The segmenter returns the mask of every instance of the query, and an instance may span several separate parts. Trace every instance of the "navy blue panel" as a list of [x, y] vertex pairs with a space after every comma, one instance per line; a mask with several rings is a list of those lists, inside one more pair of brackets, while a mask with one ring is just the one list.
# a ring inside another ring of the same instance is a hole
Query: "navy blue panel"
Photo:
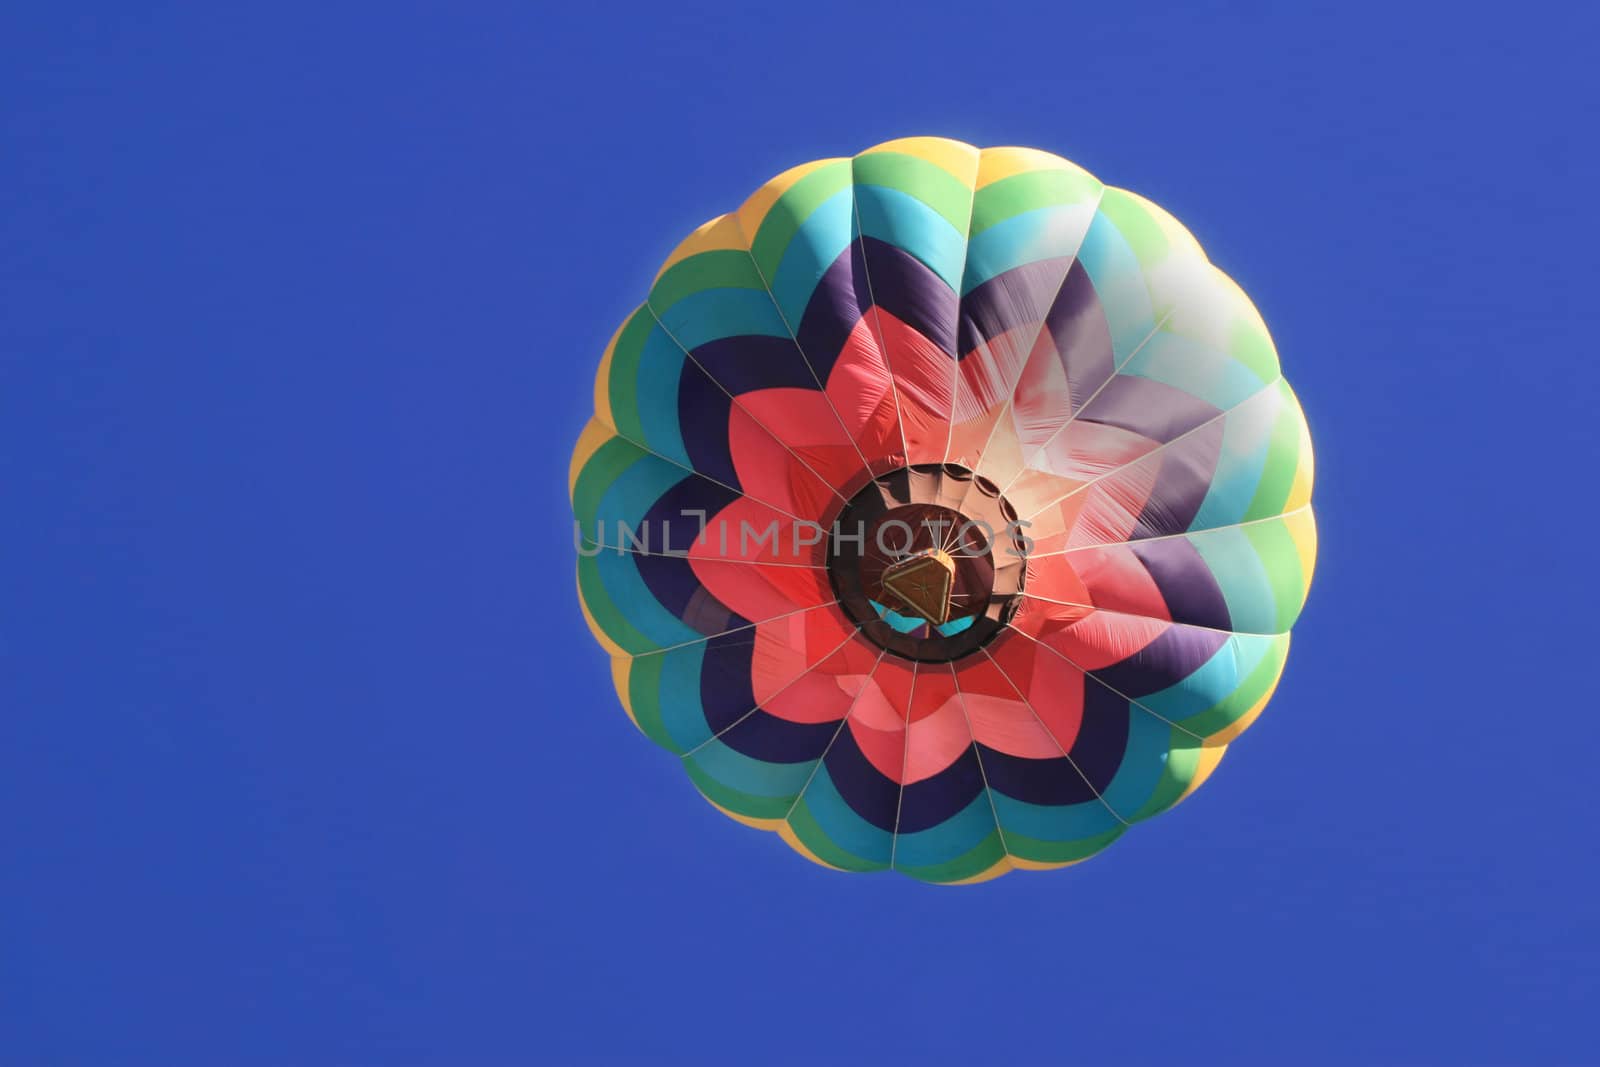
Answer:
[[679, 430], [687, 453], [694, 469], [731, 487], [740, 488], [731, 453], [729, 434], [731, 398], [691, 362], [686, 361], [679, 382], [678, 405]]
[[1057, 286], [1067, 267], [1065, 256], [1022, 265], [995, 276], [972, 289], [960, 302], [958, 345], [961, 356], [968, 356], [979, 347], [1009, 331], [1030, 324], [1042, 329], [1039, 319], [1040, 309], [1051, 307], [1040, 294]]
[[881, 774], [866, 758], [847, 726], [829, 749], [824, 762], [830, 777], [842, 798], [863, 820], [887, 832], [893, 832], [899, 803], [900, 785]]
[[1215, 654], [1229, 635], [1210, 630], [1181, 626], [1172, 626], [1146, 647], [1120, 663], [1089, 673], [1129, 698], [1136, 699], [1166, 689], [1186, 679]]
[[714, 340], [694, 349], [694, 358], [708, 375], [735, 397], [759, 389], [781, 388], [817, 389], [817, 382], [792, 338], [760, 335], [744, 335]]
[[1156, 480], [1130, 539], [1135, 540], [1181, 533], [1189, 529], [1212, 485], [1224, 435], [1225, 420], [1218, 420], [1145, 462], [1160, 463]]
[[877, 306], [913, 328], [953, 358], [956, 352], [958, 298], [945, 281], [915, 257], [900, 248], [871, 237], [860, 238], [872, 301]]
[[702, 663], [700, 683], [701, 699], [707, 724], [714, 733], [725, 730], [750, 712], [755, 705], [751, 679], [751, 665], [755, 636], [754, 630], [748, 629], [739, 632], [710, 638], [706, 643]]
[[1079, 730], [1068, 755], [1096, 792], [1103, 794], [1116, 774], [1125, 757], [1130, 727], [1131, 704], [1104, 686], [1091, 683], [1084, 686], [1084, 708]]
[[1095, 793], [1064, 757], [1036, 759], [1015, 756], [980, 745], [981, 760], [989, 786], [1003, 795], [1029, 803], [1053, 806], [1072, 804], [1095, 800]]
[[1168, 538], [1145, 543], [1133, 542], [1128, 546], [1151, 576], [1175, 622], [1224, 630], [1232, 630], [1232, 621], [1225, 597], [1213, 573], [1193, 544], [1187, 538]]
[[930, 777], [907, 785], [900, 801], [898, 829], [900, 833], [913, 833], [939, 825], [968, 807], [982, 792], [983, 780], [975, 750], [970, 746], [949, 767]]
[[721, 740], [733, 750], [757, 760], [772, 763], [795, 764], [819, 759], [840, 728], [838, 722], [798, 723], [758, 710], [722, 736]]
[[816, 375], [824, 384], [846, 341], [861, 319], [863, 308], [870, 307], [859, 243], [853, 242], [826, 271], [813, 292], [796, 332], [796, 338]]

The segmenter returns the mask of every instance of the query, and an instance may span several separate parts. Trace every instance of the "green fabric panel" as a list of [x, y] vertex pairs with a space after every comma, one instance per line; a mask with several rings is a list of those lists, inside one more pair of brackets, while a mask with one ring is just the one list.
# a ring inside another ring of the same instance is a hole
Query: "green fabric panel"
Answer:
[[940, 867], [965, 855], [996, 831], [995, 814], [988, 794], [981, 789], [964, 807], [938, 824], [915, 831], [897, 831], [892, 842], [894, 865], [897, 869], [911, 869]]
[[852, 173], [850, 160], [841, 160], [806, 175], [779, 197], [760, 224], [758, 231], [751, 241], [751, 254], [764, 278], [774, 278], [783, 255], [795, 233], [816, 208], [836, 193], [850, 186]]
[[1279, 361], [1274, 346], [1262, 326], [1248, 319], [1242, 319], [1231, 326], [1228, 344], [1230, 354], [1254, 373], [1263, 381], [1271, 381], [1280, 374]]
[[1044, 863], [1064, 863], [1082, 860], [1104, 849], [1124, 833], [1126, 828], [1119, 825], [1117, 828], [1095, 836], [1068, 842], [1043, 841], [1009, 832], [1005, 833], [1005, 842], [1011, 855], [1030, 861]]
[[664, 659], [659, 654], [634, 658], [629, 665], [627, 679], [629, 701], [635, 721], [649, 739], [670, 751], [681, 754], [679, 748], [666, 729], [662, 720], [659, 695]]
[[585, 560], [593, 565], [607, 592], [610, 604], [625, 609], [629, 625], [645, 637], [651, 649], [665, 648], [699, 640], [702, 635], [684, 622], [681, 617], [659, 601], [645, 581], [638, 568], [641, 556], [607, 551]]
[[1258, 484], [1257, 490], [1246, 511], [1243, 521], [1266, 518], [1281, 514], [1292, 487], [1298, 465], [1301, 437], [1302, 415], [1295, 397], [1280, 380], [1280, 391], [1283, 395], [1283, 405], [1271, 429], [1267, 457]]
[[701, 686], [707, 640], [702, 639], [663, 651], [651, 658], [661, 660], [659, 685], [655, 693], [662, 729], [676, 743], [671, 747], [678, 752], [688, 752], [711, 737], [711, 728], [706, 721]]
[[1237, 720], [1265, 695], [1273, 683], [1285, 659], [1288, 645], [1288, 635], [1281, 635], [1267, 640], [1263, 654], [1254, 668], [1229, 695], [1210, 709], [1185, 719], [1180, 724], [1184, 728], [1203, 737], [1208, 737], [1222, 730]]
[[747, 755], [731, 747], [719, 736], [709, 738], [686, 758], [686, 763], [696, 771], [721, 784], [724, 788], [753, 797], [777, 798], [782, 800], [786, 811], [810, 777], [814, 762], [808, 761], [788, 763], [770, 761]]
[[658, 646], [630, 623], [627, 614], [614, 604], [604, 583], [596, 558], [580, 556], [578, 563], [578, 584], [584, 602], [596, 624], [610, 639], [627, 652], [636, 655], [655, 650]]
[[1170, 253], [1170, 246], [1160, 226], [1144, 205], [1119, 188], [1107, 187], [1098, 208], [1111, 222], [1127, 243], [1142, 266], [1147, 269], [1162, 262]]
[[[595, 543], [595, 523], [599, 515], [601, 501], [617, 480], [635, 463], [648, 454], [621, 438], [613, 437], [600, 446], [584, 464], [573, 487], [572, 502], [574, 516], [578, 521], [586, 543]], [[606, 543], [603, 535], [598, 543]]]
[[923, 881], [942, 884], [959, 881], [974, 877], [992, 867], [1006, 856], [999, 831], [993, 831], [967, 853], [940, 864], [920, 867], [896, 866], [897, 871]]
[[1286, 525], [1280, 519], [1241, 527], [1260, 558], [1271, 588], [1276, 608], [1276, 630], [1286, 633], [1293, 625], [1303, 605], [1307, 586], [1297, 547]]
[[1001, 828], [1009, 839], [1013, 834], [1039, 840], [1062, 842], [1085, 840], [1120, 825], [1115, 815], [1100, 800], [1089, 800], [1063, 805], [1036, 804], [1018, 800], [992, 788], [990, 797]]
[[680, 300], [694, 293], [714, 288], [735, 288], [764, 290], [764, 286], [750, 255], [745, 250], [713, 250], [690, 256], [671, 267], [656, 283], [650, 292], [649, 305], [659, 317]]
[[736, 791], [717, 781], [691, 762], [685, 760], [684, 765], [690, 778], [702, 794], [722, 808], [750, 818], [771, 819], [782, 819], [792, 802], [792, 798], [782, 797], [760, 797]]
[[848, 803], [839, 791], [824, 760], [805, 788], [804, 801], [807, 810], [821, 833], [837, 848], [881, 868], [888, 866], [894, 846], [892, 833], [867, 820]]
[[803, 798], [788, 818], [788, 823], [798, 839], [814, 854], [825, 862], [842, 869], [861, 872], [887, 870], [887, 864], [863, 859], [845, 851], [828, 838], [810, 812]]
[[637, 441], [647, 440], [647, 436], [638, 414], [636, 403], [636, 385], [639, 360], [647, 339], [654, 325], [654, 320], [646, 307], [640, 307], [628, 318], [613, 348], [606, 389], [612, 410], [614, 427], [623, 435]]
[[935, 211], [960, 233], [966, 233], [974, 192], [943, 168], [920, 158], [895, 152], [879, 152], [856, 157], [854, 161], [854, 181], [856, 185], [873, 185], [898, 190], [916, 198]]
[[1128, 817], [1130, 822], [1143, 820], [1166, 811], [1179, 801], [1193, 779], [1198, 768], [1201, 746], [1198, 739], [1180, 730], [1172, 729], [1168, 756], [1161, 780], [1146, 803]]
[[1056, 169], [1030, 171], [1013, 175], [979, 188], [974, 195], [970, 233], [972, 237], [992, 226], [1022, 213], [1044, 207], [1093, 202], [1100, 194], [1102, 187], [1100, 183], [1080, 172]]
[[1277, 627], [1278, 609], [1271, 577], [1258, 549], [1246, 533], [1247, 528], [1236, 525], [1189, 536], [1189, 542], [1204, 561], [1226, 602], [1231, 626], [1234, 631], [1271, 634], [1281, 632]]

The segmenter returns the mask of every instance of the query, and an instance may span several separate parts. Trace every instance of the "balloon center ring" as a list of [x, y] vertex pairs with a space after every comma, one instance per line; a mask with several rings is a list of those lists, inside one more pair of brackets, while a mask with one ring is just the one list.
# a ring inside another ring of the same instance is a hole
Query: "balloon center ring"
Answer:
[[842, 508], [829, 533], [827, 568], [833, 590], [847, 616], [868, 638], [892, 654], [921, 662], [949, 662], [977, 652], [1008, 624], [1020, 601], [1027, 574], [1025, 544], [1016, 512], [993, 483], [955, 464], [920, 464], [881, 474], [855, 494]]

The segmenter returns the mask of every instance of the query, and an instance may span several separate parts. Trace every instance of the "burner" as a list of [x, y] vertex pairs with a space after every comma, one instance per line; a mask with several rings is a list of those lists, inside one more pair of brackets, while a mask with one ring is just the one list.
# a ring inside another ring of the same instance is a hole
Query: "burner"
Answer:
[[831, 531], [828, 562], [830, 580], [844, 610], [870, 639], [898, 656], [926, 662], [948, 662], [976, 652], [1007, 624], [1017, 608], [1026, 576], [1025, 543], [1016, 526], [1017, 514], [992, 483], [961, 466], [928, 464], [894, 470], [871, 481], [844, 506]]

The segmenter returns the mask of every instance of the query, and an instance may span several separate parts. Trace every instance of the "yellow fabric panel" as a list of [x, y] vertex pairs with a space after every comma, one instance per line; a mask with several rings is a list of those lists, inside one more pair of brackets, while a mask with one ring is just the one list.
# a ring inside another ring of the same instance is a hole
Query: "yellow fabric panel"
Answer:
[[842, 157], [814, 161], [789, 169], [766, 183], [744, 202], [734, 214], [737, 221], [737, 227], [746, 241], [757, 233], [766, 216], [773, 206], [786, 192], [807, 175], [826, 166], [849, 161]]
[[[796, 852], [820, 866], [833, 870], [844, 870], [821, 859], [808, 849], [793, 831], [787, 822], [780, 822], [775, 828], [781, 839]], [[760, 825], [729, 812], [724, 812], [734, 818], [749, 825]]]
[[597, 418], [593, 418], [586, 425], [577, 442], [569, 468], [569, 496], [575, 489], [577, 481], [583, 468], [591, 457], [608, 441], [616, 436], [612, 428]]
[[983, 148], [980, 157], [976, 186], [980, 188], [1006, 178], [1029, 171], [1062, 169], [1076, 171], [1092, 178], [1088, 173], [1070, 162], [1052, 154], [1036, 149], [1016, 147]]
[[[627, 657], [628, 653], [608, 637], [598, 625], [590, 612], [587, 604], [584, 600], [580, 583], [578, 599], [585, 621], [596, 640], [608, 654], [614, 657]], [[575, 583], [579, 580], [575, 574]], [[633, 716], [630, 709], [629, 716]]]
[[727, 809], [701, 794], [708, 804], [727, 817], [747, 826], [758, 829], [770, 831], [779, 829], [783, 824], [781, 820], [770, 820], [753, 818]]
[[1258, 309], [1243, 288], [1227, 273], [1218, 268], [1216, 270], [1219, 280], [1227, 295], [1227, 305], [1231, 314], [1247, 320], [1252, 328], [1260, 333], [1272, 348], [1275, 358], [1277, 351], [1269, 330]]
[[613, 655], [611, 662], [611, 669], [613, 684], [624, 710], [637, 729], [639, 724], [631, 705], [629, 686], [633, 657], [625, 655]]
[[892, 140], [866, 149], [861, 155], [885, 152], [892, 152], [919, 158], [942, 168], [963, 184], [970, 187], [974, 185], [981, 153], [974, 146], [955, 140], [933, 137], [912, 137]]
[[724, 214], [708, 221], [696, 229], [675, 248], [658, 269], [654, 280], [659, 281], [663, 274], [678, 263], [694, 255], [710, 251], [731, 250], [746, 251], [747, 247], [736, 216], [732, 214]]
[[1314, 453], [1308, 426], [1302, 417], [1301, 424], [1297, 468], [1285, 506], [1285, 511], [1308, 506], [1310, 501], [1314, 477]]
[[[1206, 739], [1204, 746], [1208, 749], [1213, 746], [1225, 746], [1235, 740], [1250, 726], [1266, 707], [1282, 677], [1283, 669], [1287, 662], [1288, 646], [1286, 642], [1283, 658], [1280, 660], [1276, 675], [1260, 699], [1246, 712], [1232, 723]], [[1195, 787], [1191, 783], [1190, 790]]]
[[[1164, 209], [1136, 193], [1120, 188], [1115, 190], [1115, 194], [1135, 205], [1155, 223], [1168, 243], [1169, 259], [1178, 256], [1191, 257], [1202, 262], [1209, 262], [1203, 249], [1195, 237], [1180, 222]], [[1153, 265], [1145, 264], [1147, 269]]]
[[[1227, 744], [1213, 744], [1208, 741], [1200, 750], [1193, 776], [1184, 790], [1173, 803], [1173, 807], [1190, 797], [1210, 776], [1220, 763], [1227, 750]], [[1259, 707], [1248, 714], [1247, 718], [1259, 713]]]
[[1285, 514], [1283, 521], [1285, 528], [1289, 533], [1297, 551], [1301, 567], [1302, 582], [1308, 586], [1311, 580], [1316, 562], [1318, 542], [1316, 526], [1312, 511], [1308, 504]]
[[615, 427], [614, 411], [611, 406], [609, 378], [616, 345], [626, 326], [633, 316], [631, 314], [625, 318], [612, 335], [603, 352], [594, 382], [594, 408], [597, 418], [608, 426]]
[[969, 878], [940, 884], [956, 886], [977, 884], [995, 879], [1015, 869], [1014, 861], [1008, 857], [1004, 857], [989, 868]]
[[1038, 871], [1057, 870], [1080, 863], [1091, 857], [1086, 857], [1082, 859], [1054, 862], [1035, 861], [1013, 856], [1008, 860], [1017, 870]]

